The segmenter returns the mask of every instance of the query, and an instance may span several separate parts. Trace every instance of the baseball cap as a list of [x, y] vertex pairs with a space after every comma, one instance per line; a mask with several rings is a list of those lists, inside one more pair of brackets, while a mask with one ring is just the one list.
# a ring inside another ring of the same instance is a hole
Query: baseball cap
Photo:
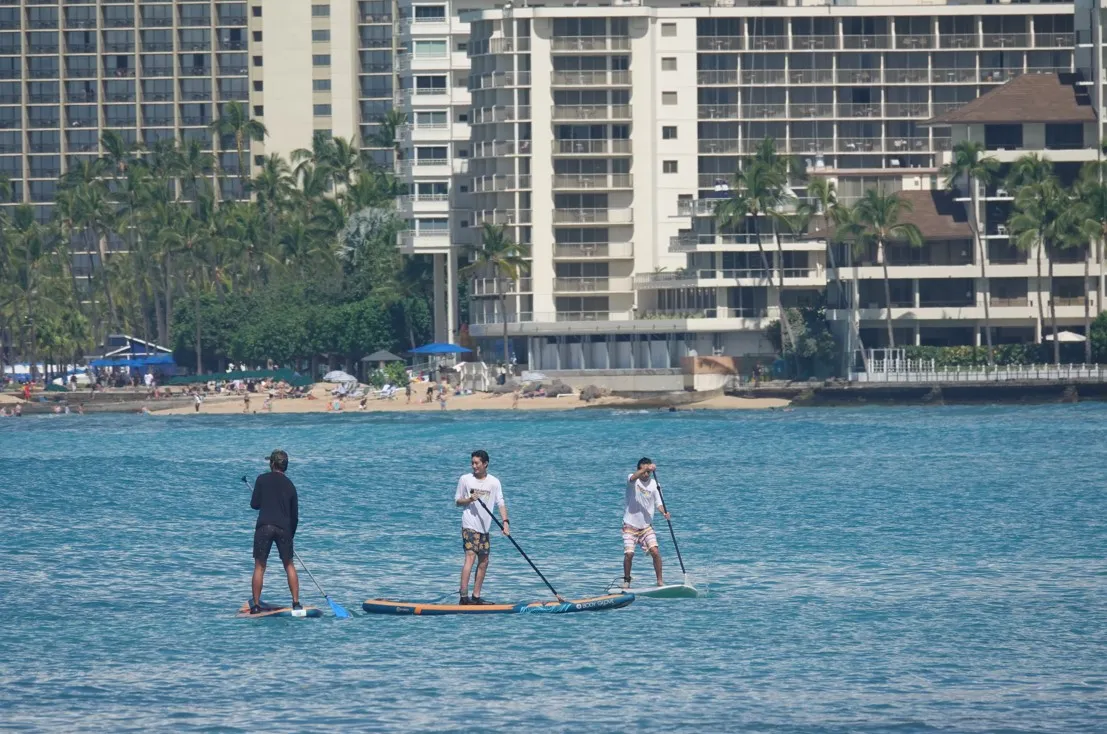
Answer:
[[277, 449], [272, 451], [270, 455], [264, 458], [266, 461], [279, 463], [283, 462], [287, 464], [288, 460], [288, 455], [284, 450]]

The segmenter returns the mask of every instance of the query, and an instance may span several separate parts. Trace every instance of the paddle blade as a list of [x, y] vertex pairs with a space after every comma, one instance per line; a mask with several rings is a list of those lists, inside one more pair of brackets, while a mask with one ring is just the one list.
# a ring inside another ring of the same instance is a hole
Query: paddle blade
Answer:
[[346, 619], [351, 617], [351, 614], [343, 607], [329, 598], [328, 595], [327, 600], [336, 618], [341, 619]]

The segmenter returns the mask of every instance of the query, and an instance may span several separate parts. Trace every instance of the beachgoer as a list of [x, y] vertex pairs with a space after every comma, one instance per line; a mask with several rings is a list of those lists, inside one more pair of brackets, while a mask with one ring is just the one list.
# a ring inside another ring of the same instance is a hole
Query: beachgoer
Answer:
[[428, 403], [432, 402], [434, 393], [434, 384], [427, 387], [425, 402]]
[[288, 464], [288, 453], [278, 449], [273, 451], [268, 458], [271, 471], [257, 476], [250, 503], [251, 508], [259, 511], [253, 541], [253, 555], [255, 563], [252, 579], [252, 594], [249, 611], [254, 614], [261, 612], [260, 603], [266, 565], [273, 543], [277, 543], [278, 553], [285, 570], [294, 610], [300, 609], [298, 579], [294, 563], [294, 537], [298, 523], [298, 499], [295, 486], [285, 475]]
[[202, 399], [200, 394], [196, 393], [194, 396], [194, 412], [199, 413]]
[[29, 382], [23, 384], [22, 391], [23, 398], [25, 401], [29, 401], [31, 396], [31, 387]]
[[520, 395], [520, 391], [517, 386], [513, 392], [512, 409], [518, 409], [518, 403]]
[[410, 379], [405, 386], [406, 402], [410, 405], [413, 390]]
[[245, 392], [243, 398], [244, 404], [243, 413], [248, 415], [250, 408], [250, 392]]
[[625, 496], [625, 508], [622, 529], [622, 535], [624, 551], [623, 564], [624, 573], [623, 584], [625, 589], [630, 587], [632, 562], [635, 554], [636, 546], [640, 546], [652, 556], [658, 586], [663, 586], [662, 561], [655, 532], [652, 527], [652, 521], [655, 510], [659, 509], [667, 520], [671, 517], [662, 504], [656, 480], [651, 476], [656, 466], [650, 458], [641, 458], [638, 463], [636, 471], [628, 475]]
[[84, 415], [84, 411], [83, 404], [78, 404], [77, 409], [77, 413], [80, 415]]
[[[462, 541], [465, 555], [459, 592], [459, 603], [464, 605], [475, 604], [488, 604], [480, 596], [483, 583], [487, 570], [490, 553], [490, 528], [492, 521], [490, 514], [498, 506], [505, 536], [511, 534], [507, 509], [499, 480], [487, 472], [489, 457], [486, 451], [478, 450], [471, 453], [471, 472], [460, 477], [455, 494], [455, 505], [466, 508], [462, 515]], [[468, 597], [469, 577], [475, 563], [476, 568], [472, 597]]]
[[14, 417], [22, 417], [22, 404], [16, 404], [14, 408], [14, 414], [13, 412]]

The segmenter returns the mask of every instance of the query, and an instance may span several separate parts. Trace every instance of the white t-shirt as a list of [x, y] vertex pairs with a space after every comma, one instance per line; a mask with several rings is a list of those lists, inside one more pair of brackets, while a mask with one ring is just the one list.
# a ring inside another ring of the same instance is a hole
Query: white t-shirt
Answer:
[[455, 494], [455, 500], [459, 500], [469, 497], [472, 491], [482, 500], [488, 511], [478, 502], [474, 502], [464, 507], [462, 518], [462, 528], [482, 533], [488, 533], [492, 523], [489, 513], [496, 510], [497, 506], [505, 506], [501, 485], [498, 479], [490, 474], [486, 474], [483, 479], [477, 479], [471, 472], [460, 477]]
[[651, 476], [645, 484], [640, 480], [634, 479], [634, 473], [628, 475], [625, 499], [625, 510], [623, 524], [642, 529], [652, 525], [652, 520], [656, 508], [662, 505], [656, 481]]

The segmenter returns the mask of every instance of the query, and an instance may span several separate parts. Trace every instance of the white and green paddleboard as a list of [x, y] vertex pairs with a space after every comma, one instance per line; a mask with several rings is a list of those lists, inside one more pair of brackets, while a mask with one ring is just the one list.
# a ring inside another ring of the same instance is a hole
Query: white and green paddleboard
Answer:
[[622, 588], [621, 585], [612, 584], [611, 589], [617, 589], [625, 593], [633, 594], [638, 597], [665, 599], [674, 599], [695, 598], [706, 594], [702, 592], [686, 578], [682, 583], [659, 586], [646, 586], [630, 588]]

